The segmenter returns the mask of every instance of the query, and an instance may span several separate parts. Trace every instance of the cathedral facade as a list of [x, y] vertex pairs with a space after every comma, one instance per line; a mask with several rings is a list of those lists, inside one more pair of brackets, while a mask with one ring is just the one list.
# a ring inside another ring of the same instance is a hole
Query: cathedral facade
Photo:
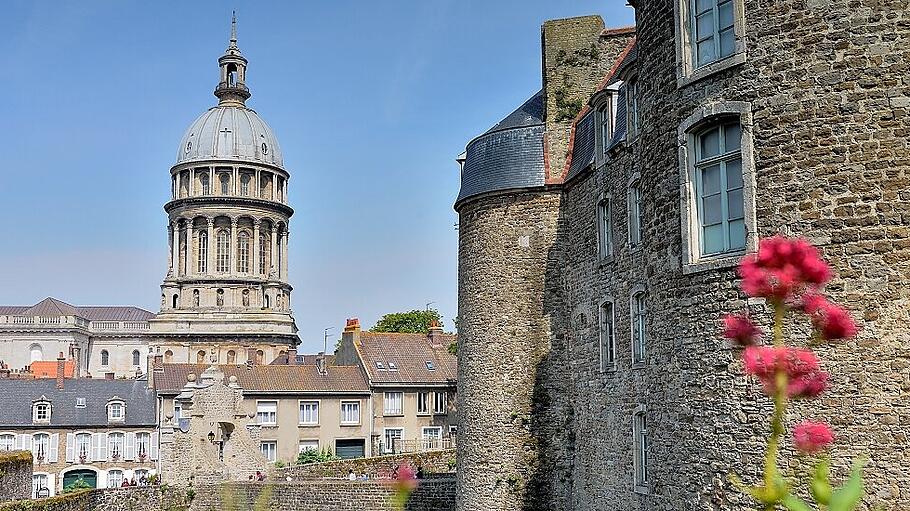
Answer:
[[161, 286], [161, 307], [157, 314], [133, 307], [78, 307], [50, 298], [32, 306], [0, 306], [0, 359], [9, 369], [25, 371], [33, 361], [56, 359], [59, 353], [76, 361], [77, 375], [134, 376], [148, 371], [148, 358], [159, 353], [166, 362], [241, 364], [249, 362], [268, 363], [298, 345], [297, 328], [291, 312], [291, 287], [288, 281], [288, 225], [294, 210], [288, 205], [289, 172], [285, 169], [279, 142], [270, 127], [246, 103], [251, 95], [247, 82], [247, 61], [237, 46], [236, 24], [233, 20], [229, 46], [218, 60], [219, 76], [214, 93], [219, 102], [192, 122], [179, 143], [175, 164], [170, 170], [171, 199], [164, 208], [168, 216], [168, 269]]

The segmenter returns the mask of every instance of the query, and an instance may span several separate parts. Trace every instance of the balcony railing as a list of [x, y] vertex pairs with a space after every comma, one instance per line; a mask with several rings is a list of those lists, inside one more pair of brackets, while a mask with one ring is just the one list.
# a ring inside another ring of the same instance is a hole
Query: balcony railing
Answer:
[[431, 438], [409, 439], [395, 439], [390, 443], [380, 440], [377, 453], [381, 455], [390, 454], [394, 454], [424, 452], [430, 451], [452, 449], [456, 446], [454, 437], [448, 437], [446, 438]]
[[84, 318], [76, 316], [36, 316], [14, 315], [0, 315], [0, 326], [9, 325], [43, 328], [53, 327], [58, 328], [83, 328], [95, 331], [104, 332], [118, 331], [135, 332], [148, 331], [151, 325], [146, 321], [90, 321]]

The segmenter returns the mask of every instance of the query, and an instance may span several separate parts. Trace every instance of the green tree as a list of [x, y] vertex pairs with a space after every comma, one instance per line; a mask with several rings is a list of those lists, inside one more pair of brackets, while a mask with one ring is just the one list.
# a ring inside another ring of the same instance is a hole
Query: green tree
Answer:
[[438, 311], [434, 309], [427, 310], [414, 310], [407, 312], [392, 313], [384, 315], [370, 331], [375, 332], [420, 333], [428, 333], [430, 327], [433, 322], [441, 326], [442, 322], [441, 317]]

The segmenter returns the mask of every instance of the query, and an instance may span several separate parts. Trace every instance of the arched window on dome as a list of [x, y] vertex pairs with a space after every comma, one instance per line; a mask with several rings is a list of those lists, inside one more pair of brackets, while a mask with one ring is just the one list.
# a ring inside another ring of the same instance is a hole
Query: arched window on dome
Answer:
[[204, 195], [208, 195], [211, 193], [210, 186], [209, 178], [207, 174], [203, 174], [200, 176], [201, 194]]
[[269, 233], [261, 233], [259, 240], [259, 273], [266, 276], [269, 272], [270, 258], [270, 250], [271, 246]]
[[202, 350], [199, 350], [196, 355], [196, 360], [197, 364], [201, 364], [205, 363], [205, 358], [206, 352]]
[[198, 237], [197, 264], [197, 273], [207, 273], [208, 234], [207, 231], [199, 231]]
[[250, 188], [251, 176], [248, 174], [242, 174], [240, 180], [240, 194], [243, 196], [250, 196]]
[[241, 231], [238, 235], [238, 264], [237, 271], [241, 273], [248, 273], [250, 269], [250, 234], [246, 231]]
[[233, 350], [229, 350], [227, 353], [227, 363], [230, 364], [235, 364], [236, 362], [236, 352]]
[[221, 195], [230, 195], [230, 176], [226, 173], [222, 173], [220, 177]]
[[232, 63], [227, 65], [227, 83], [230, 87], [237, 83], [237, 66]]
[[223, 229], [217, 233], [217, 266], [216, 268], [218, 272], [228, 272], [230, 268], [230, 234], [227, 230]]

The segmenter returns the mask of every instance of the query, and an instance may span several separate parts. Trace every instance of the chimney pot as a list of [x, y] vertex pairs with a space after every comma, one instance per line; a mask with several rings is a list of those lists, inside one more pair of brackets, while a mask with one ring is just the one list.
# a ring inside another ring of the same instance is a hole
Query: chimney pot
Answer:
[[65, 372], [65, 364], [66, 362], [62, 352], [60, 352], [57, 359], [56, 384], [56, 388], [61, 390], [64, 388]]
[[348, 318], [346, 321], [346, 325], [344, 331], [347, 332], [360, 331], [361, 329], [359, 318]]

